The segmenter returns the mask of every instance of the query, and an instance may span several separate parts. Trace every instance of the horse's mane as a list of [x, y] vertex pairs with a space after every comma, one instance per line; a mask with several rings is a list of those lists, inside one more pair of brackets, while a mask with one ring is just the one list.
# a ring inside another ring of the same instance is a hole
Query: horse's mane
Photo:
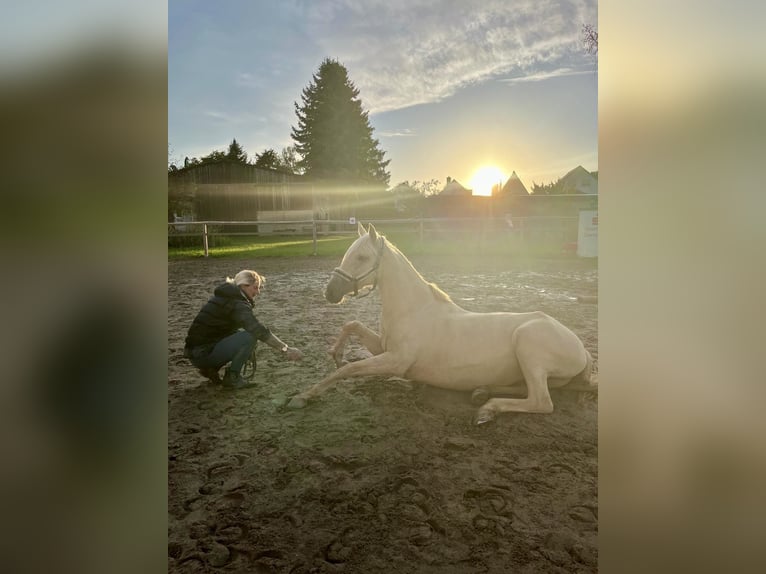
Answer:
[[391, 251], [403, 260], [411, 269], [416, 275], [419, 278], [430, 288], [432, 294], [437, 301], [452, 302], [451, 297], [434, 283], [427, 281], [414, 266], [406, 256], [392, 243], [384, 237], [387, 244]]
[[433, 282], [429, 282], [428, 284], [434, 296], [437, 300], [448, 302], [452, 302], [450, 296], [440, 288]]

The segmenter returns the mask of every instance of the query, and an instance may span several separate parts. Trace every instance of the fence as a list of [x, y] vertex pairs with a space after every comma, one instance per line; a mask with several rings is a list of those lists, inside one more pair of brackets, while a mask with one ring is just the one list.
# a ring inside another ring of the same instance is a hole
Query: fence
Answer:
[[[400, 232], [410, 232], [418, 235], [420, 241], [447, 235], [480, 233], [484, 235], [514, 234], [523, 242], [560, 242], [562, 251], [575, 253], [577, 244], [579, 218], [568, 216], [529, 216], [508, 218], [430, 218], [365, 220], [365, 223], [372, 223], [384, 233], [394, 227]], [[327, 235], [351, 235], [357, 233], [357, 223], [353, 217], [348, 220], [317, 220], [313, 219], [273, 221], [179, 221], [168, 223], [168, 237], [201, 237], [205, 258], [210, 254], [210, 238], [216, 236], [255, 236], [306, 235], [311, 233], [313, 240], [313, 254], [317, 255], [317, 237]], [[233, 231], [232, 228], [248, 228], [244, 231]], [[188, 231], [194, 228], [198, 231]]]

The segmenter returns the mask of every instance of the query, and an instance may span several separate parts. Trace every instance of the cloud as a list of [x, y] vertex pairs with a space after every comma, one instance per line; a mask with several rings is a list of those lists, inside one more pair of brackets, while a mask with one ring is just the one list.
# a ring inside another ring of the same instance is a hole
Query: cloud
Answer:
[[501, 79], [500, 81], [504, 83], [512, 84], [543, 81], [553, 78], [580, 75], [586, 75], [593, 74], [594, 70], [576, 70], [569, 68], [559, 68], [559, 69], [547, 71], [542, 71], [522, 76]]
[[597, 22], [597, 2], [588, 0], [578, 2], [550, 1], [508, 2], [504, 0], [488, 0], [483, 2], [443, 1], [436, 6], [428, 0], [395, 0], [367, 3], [363, 9], [350, 0], [323, 3], [322, 11], [312, 9], [305, 12], [320, 49], [325, 56], [336, 58], [348, 68], [352, 80], [359, 90], [364, 107], [373, 114], [441, 100], [470, 84], [513, 74], [515, 80], [526, 77], [542, 80], [539, 67], [564, 69], [573, 63], [584, 62], [588, 59], [581, 44], [581, 25]]
[[261, 88], [264, 84], [263, 80], [259, 77], [251, 73], [247, 72], [241, 72], [236, 74], [235, 81], [235, 85], [244, 87], [253, 88]]
[[207, 110], [202, 113], [206, 116], [214, 119], [223, 121], [230, 122], [231, 120], [230, 116], [224, 112], [213, 110]]
[[267, 120], [264, 116], [255, 114], [250, 112], [245, 112], [233, 114], [218, 110], [209, 109], [203, 111], [202, 115], [215, 121], [221, 124], [232, 125], [249, 125], [255, 123], [263, 123]]
[[415, 132], [407, 128], [399, 130], [393, 131], [385, 131], [377, 132], [379, 136], [384, 137], [411, 137], [416, 135]]

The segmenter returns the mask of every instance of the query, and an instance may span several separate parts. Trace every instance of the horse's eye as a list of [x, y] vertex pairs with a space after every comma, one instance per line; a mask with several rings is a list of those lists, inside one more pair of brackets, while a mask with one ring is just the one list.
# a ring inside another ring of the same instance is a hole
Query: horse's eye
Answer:
[[368, 261], [370, 258], [370, 257], [366, 255], [361, 254], [358, 256], [358, 260], [363, 263]]

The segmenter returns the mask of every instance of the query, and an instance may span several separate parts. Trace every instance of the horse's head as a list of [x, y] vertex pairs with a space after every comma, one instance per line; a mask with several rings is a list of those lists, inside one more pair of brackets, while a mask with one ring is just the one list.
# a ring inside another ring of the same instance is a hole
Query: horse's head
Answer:
[[349, 293], [357, 294], [360, 288], [369, 285], [374, 289], [377, 284], [378, 269], [385, 240], [377, 232], [371, 223], [366, 231], [360, 222], [358, 224], [358, 237], [347, 250], [342, 259], [340, 266], [334, 270], [325, 290], [325, 298], [332, 303], [338, 303]]

